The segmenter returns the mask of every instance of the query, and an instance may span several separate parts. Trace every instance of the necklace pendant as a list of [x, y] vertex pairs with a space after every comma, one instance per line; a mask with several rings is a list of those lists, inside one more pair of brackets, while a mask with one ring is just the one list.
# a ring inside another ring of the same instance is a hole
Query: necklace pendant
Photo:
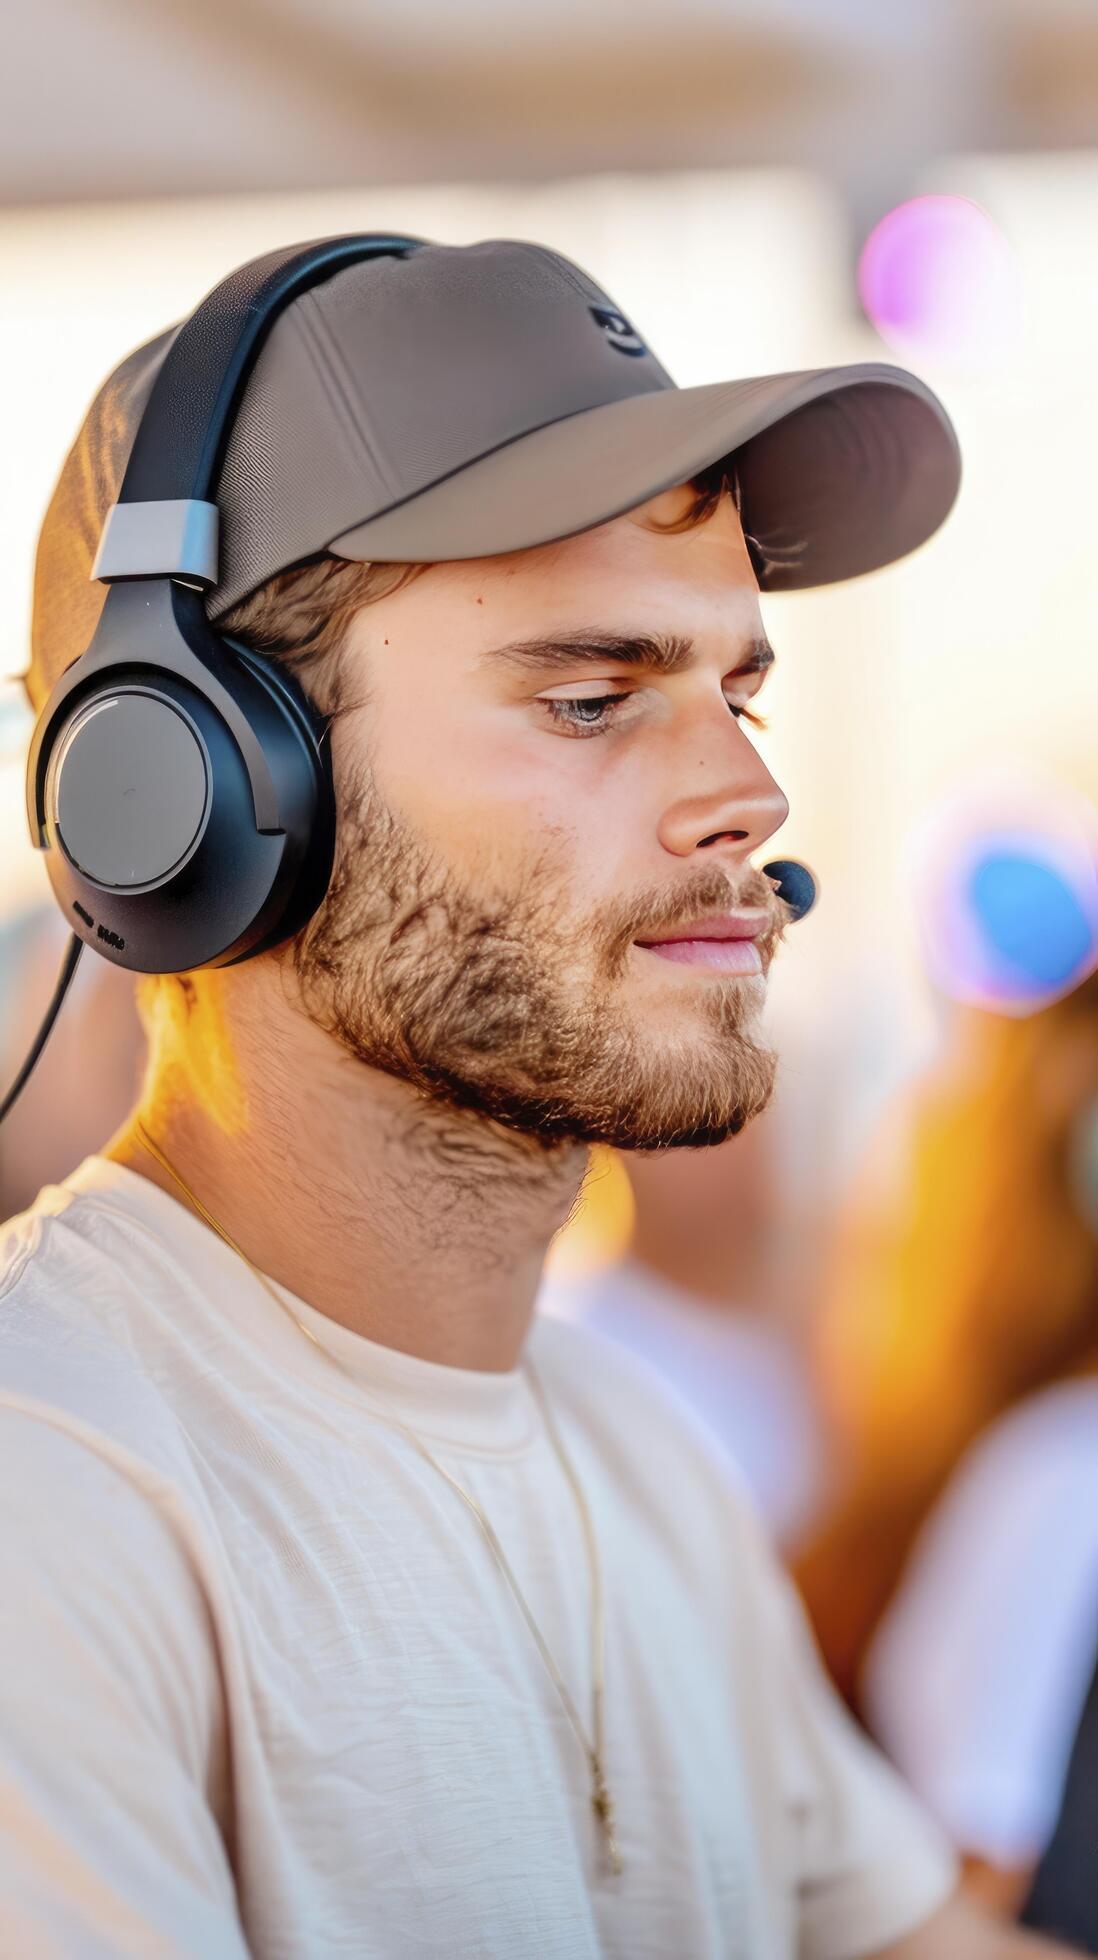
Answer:
[[600, 1764], [596, 1761], [593, 1768], [593, 1782], [592, 1803], [605, 1837], [607, 1853], [612, 1870], [616, 1876], [623, 1871], [623, 1862], [614, 1829], [614, 1815], [612, 1799]]

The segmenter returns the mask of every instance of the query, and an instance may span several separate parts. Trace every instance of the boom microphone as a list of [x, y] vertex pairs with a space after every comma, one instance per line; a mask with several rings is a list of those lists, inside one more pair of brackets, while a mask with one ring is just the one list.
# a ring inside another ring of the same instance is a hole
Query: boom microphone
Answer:
[[812, 908], [818, 895], [818, 883], [807, 866], [795, 860], [777, 860], [763, 866], [764, 875], [777, 883], [777, 895], [791, 910], [794, 922], [802, 920]]

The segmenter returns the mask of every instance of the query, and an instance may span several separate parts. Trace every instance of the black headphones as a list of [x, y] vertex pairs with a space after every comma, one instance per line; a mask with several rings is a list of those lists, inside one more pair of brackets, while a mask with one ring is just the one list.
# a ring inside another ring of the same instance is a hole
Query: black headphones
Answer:
[[276, 662], [216, 632], [207, 621], [202, 593], [218, 582], [217, 509], [211, 500], [245, 384], [273, 321], [299, 295], [347, 266], [379, 256], [405, 256], [426, 241], [399, 235], [365, 233], [286, 248], [248, 263], [213, 289], [178, 330], [161, 365], [139, 424], [117, 503], [109, 513], [92, 576], [111, 584], [91, 645], [62, 673], [37, 718], [28, 753], [26, 796], [31, 842], [44, 853], [52, 889], [74, 934], [114, 963], [138, 972], [164, 974], [241, 962], [293, 935], [315, 911], [328, 887], [334, 854], [335, 810], [326, 727], [295, 678]]

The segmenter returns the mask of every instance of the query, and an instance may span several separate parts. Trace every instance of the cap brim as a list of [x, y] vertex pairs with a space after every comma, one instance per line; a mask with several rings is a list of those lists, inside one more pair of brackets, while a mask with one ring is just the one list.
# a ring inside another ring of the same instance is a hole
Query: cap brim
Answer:
[[906, 370], [876, 362], [650, 392], [577, 413], [517, 438], [391, 508], [329, 540], [329, 549], [344, 558], [420, 562], [488, 556], [564, 538], [608, 521], [736, 450], [746, 528], [760, 541], [767, 564], [759, 582], [770, 591], [822, 586], [873, 570], [913, 551], [939, 527], [955, 500], [960, 482], [960, 451], [951, 422], [934, 393]]

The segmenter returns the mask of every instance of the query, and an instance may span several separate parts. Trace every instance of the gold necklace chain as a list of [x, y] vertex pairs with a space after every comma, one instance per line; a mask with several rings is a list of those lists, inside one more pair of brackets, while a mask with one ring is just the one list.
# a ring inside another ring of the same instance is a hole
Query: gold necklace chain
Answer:
[[[624, 1867], [615, 1833], [613, 1804], [604, 1769], [604, 1675], [605, 1627], [601, 1568], [592, 1518], [579, 1478], [567, 1454], [535, 1366], [527, 1355], [523, 1365], [537, 1400], [550, 1441], [575, 1497], [586, 1542], [592, 1592], [592, 1679], [593, 1739], [588, 1736], [571, 1696], [514, 1575], [495, 1530], [478, 1502], [426, 1447], [412, 1429], [390, 1411], [370, 1410], [379, 1420], [398, 1429], [463, 1499], [476, 1518], [520, 1609], [586, 1757], [591, 1778], [592, 1805], [604, 1836], [611, 1871], [618, 1875]], [[152, 1138], [139, 1118], [134, 1126], [145, 1148], [158, 1160], [212, 1229], [235, 1251], [302, 1333], [360, 1387], [358, 1379], [335, 1351], [325, 1343], [297, 1316], [275, 1287], [204, 1206]]]

